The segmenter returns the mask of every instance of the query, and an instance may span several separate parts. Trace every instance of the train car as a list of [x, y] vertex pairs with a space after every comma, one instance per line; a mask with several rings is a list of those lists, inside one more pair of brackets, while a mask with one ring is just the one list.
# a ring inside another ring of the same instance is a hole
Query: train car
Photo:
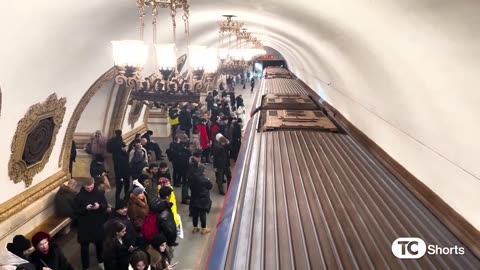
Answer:
[[[349, 134], [348, 130], [335, 120], [318, 95], [286, 69], [270, 67], [265, 69], [262, 82], [254, 103], [257, 113], [252, 117], [247, 126], [240, 155], [237, 161], [233, 177], [218, 224], [214, 242], [205, 269], [215, 270], [220, 269], [385, 269], [480, 269], [480, 260], [467, 248], [391, 173]], [[425, 254], [417, 259], [400, 259], [393, 245], [399, 237], [411, 237], [420, 238], [426, 246], [416, 246], [417, 255], [432, 245], [462, 249], [462, 255], [433, 255]]]

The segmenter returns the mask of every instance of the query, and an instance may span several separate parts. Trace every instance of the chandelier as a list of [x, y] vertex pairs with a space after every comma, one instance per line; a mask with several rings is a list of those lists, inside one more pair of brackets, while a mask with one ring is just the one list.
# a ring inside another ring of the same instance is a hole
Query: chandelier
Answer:
[[[246, 68], [250, 65], [252, 60], [257, 56], [265, 53], [262, 43], [243, 27], [245, 23], [241, 22], [235, 22], [231, 19], [237, 16], [231, 15], [222, 15], [227, 18], [226, 21], [222, 21], [218, 23], [219, 27], [219, 38], [218, 42], [219, 52], [218, 57], [220, 61], [219, 70], [222, 73], [232, 75], [237, 75], [243, 73]], [[236, 44], [233, 45], [233, 40]]]
[[[136, 0], [137, 7], [139, 12], [140, 30], [139, 40], [112, 41], [114, 63], [118, 73], [115, 79], [116, 83], [127, 86], [131, 90], [130, 98], [134, 100], [146, 100], [159, 103], [184, 102], [199, 102], [200, 92], [204, 87], [199, 76], [203, 77], [203, 72], [213, 69], [205, 63], [213, 53], [206, 53], [206, 48], [199, 46], [189, 46], [189, 0]], [[176, 43], [176, 20], [177, 10], [183, 10], [183, 19], [187, 44], [187, 61], [189, 61], [189, 69], [185, 77], [180, 75], [181, 70], [177, 70]], [[173, 28], [173, 44], [157, 44], [157, 17], [160, 9], [168, 9]], [[144, 34], [146, 10], [151, 10], [153, 31], [152, 37], [154, 52], [152, 56], [154, 71], [148, 76], [143, 75], [144, 67], [148, 57], [148, 47], [144, 40]]]

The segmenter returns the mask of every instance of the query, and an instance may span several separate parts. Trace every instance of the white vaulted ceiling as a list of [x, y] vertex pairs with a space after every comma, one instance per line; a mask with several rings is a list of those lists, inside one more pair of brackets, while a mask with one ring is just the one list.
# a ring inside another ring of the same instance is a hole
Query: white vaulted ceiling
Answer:
[[[279, 51], [287, 60], [289, 68], [347, 117], [354, 124], [476, 226], [480, 228], [479, 193], [480, 187], [480, 145], [476, 140], [480, 131], [480, 62], [480, 0], [299, 0], [295, 1], [277, 0], [191, 0], [191, 43], [210, 46], [217, 45], [218, 30], [217, 23], [222, 14], [234, 14], [267, 45]], [[3, 92], [1, 149], [8, 149], [18, 121], [32, 104], [42, 101], [53, 92], [67, 97], [67, 113], [52, 156], [58, 157], [66, 125], [81, 96], [98, 77], [112, 66], [110, 40], [135, 39], [139, 35], [135, 0], [61, 1], [44, 0], [40, 1], [4, 1], [0, 5], [0, 85]], [[166, 11], [162, 10], [158, 22], [159, 42], [171, 41], [171, 23]], [[0, 156], [0, 173], [3, 179], [7, 179], [8, 150]], [[41, 179], [56, 170], [57, 158], [53, 158], [43, 173], [34, 179]], [[179, 15], [177, 21], [177, 34], [181, 48], [184, 42], [183, 24]], [[147, 16], [146, 40], [151, 41], [149, 21]], [[22, 192], [22, 187], [12, 185], [13, 193]]]

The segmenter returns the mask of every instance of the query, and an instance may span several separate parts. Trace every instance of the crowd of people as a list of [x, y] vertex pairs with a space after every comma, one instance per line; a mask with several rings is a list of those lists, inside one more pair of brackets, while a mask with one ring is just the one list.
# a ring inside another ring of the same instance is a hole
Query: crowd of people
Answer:
[[[177, 212], [177, 203], [173, 187], [181, 187], [180, 203], [189, 205], [189, 215], [192, 219], [192, 234], [207, 235], [211, 230], [207, 226], [207, 217], [212, 205], [210, 193], [214, 185], [206, 175], [206, 164], [213, 164], [218, 192], [223, 196], [231, 181], [230, 160], [236, 161], [242, 140], [242, 128], [245, 111], [242, 95], [236, 96], [230, 88], [219, 92], [215, 90], [209, 93], [205, 100], [205, 106], [201, 107], [194, 103], [172, 104], [168, 109], [169, 121], [171, 125], [172, 139], [164, 156], [159, 144], [152, 140], [153, 133], [151, 129], [142, 135], [138, 133], [130, 144], [123, 141], [122, 130], [116, 130], [114, 136], [108, 140], [97, 130], [86, 146], [86, 152], [92, 155], [90, 170], [91, 178], [81, 182], [81, 189], [77, 192], [77, 182], [73, 178], [60, 187], [55, 197], [55, 206], [57, 215], [70, 217], [78, 232], [77, 240], [80, 246], [81, 261], [83, 269], [91, 267], [89, 249], [91, 243], [95, 246], [97, 261], [101, 268], [116, 270], [172, 269], [176, 263], [174, 257], [174, 247], [178, 245], [177, 238], [182, 233], [180, 216]], [[74, 269], [57, 245], [53, 243], [50, 235], [45, 232], [37, 232], [30, 240], [20, 235], [16, 236], [7, 249], [18, 258], [18, 269], [65, 270]], [[115, 183], [115, 201], [112, 205], [108, 203], [105, 194], [111, 190], [110, 183], [113, 178]], [[112, 156], [114, 176], [108, 172], [104, 163], [107, 151]], [[34, 252], [26, 252], [33, 247]]]

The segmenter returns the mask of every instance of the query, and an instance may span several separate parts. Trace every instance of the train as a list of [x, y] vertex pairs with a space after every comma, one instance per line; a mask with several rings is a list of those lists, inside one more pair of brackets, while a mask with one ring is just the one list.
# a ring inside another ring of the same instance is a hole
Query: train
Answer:
[[394, 251], [398, 238], [413, 237], [444, 247], [463, 246], [461, 242], [380, 162], [351, 135], [347, 127], [337, 120], [330, 106], [314, 91], [287, 69], [280, 67], [266, 67], [263, 72], [262, 80], [254, 102], [254, 114], [246, 128], [241, 150], [233, 172], [233, 176], [218, 223], [215, 236], [205, 268], [210, 270], [229, 269], [433, 269], [480, 269], [480, 260], [467, 248], [462, 256], [432, 256], [427, 254], [415, 260], [398, 258]]

